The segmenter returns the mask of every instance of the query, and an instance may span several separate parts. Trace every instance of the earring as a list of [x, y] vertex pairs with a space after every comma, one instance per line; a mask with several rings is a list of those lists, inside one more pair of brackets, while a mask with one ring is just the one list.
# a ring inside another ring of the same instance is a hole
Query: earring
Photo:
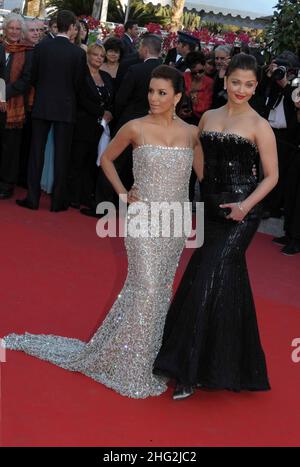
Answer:
[[148, 114], [152, 114], [151, 109], [150, 111], [149, 109]]
[[176, 112], [176, 105], [174, 105], [173, 113], [172, 118], [174, 121], [177, 117]]

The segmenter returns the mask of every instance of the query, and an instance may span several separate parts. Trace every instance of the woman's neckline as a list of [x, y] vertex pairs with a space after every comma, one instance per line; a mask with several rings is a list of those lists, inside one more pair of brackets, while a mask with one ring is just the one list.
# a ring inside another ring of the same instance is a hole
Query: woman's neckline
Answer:
[[204, 134], [216, 134], [226, 136], [231, 136], [245, 141], [257, 148], [257, 144], [249, 138], [246, 137], [234, 132], [229, 132], [213, 130], [202, 130], [200, 136]]

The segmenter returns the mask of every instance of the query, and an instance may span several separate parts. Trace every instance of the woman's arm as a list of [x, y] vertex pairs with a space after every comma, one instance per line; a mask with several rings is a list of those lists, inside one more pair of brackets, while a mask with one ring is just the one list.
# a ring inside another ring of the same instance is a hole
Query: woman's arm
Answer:
[[193, 167], [198, 179], [201, 181], [203, 178], [204, 159], [202, 147], [199, 138], [199, 131], [197, 127], [196, 126], [193, 132], [193, 141], [194, 145], [193, 148], [194, 150]]
[[272, 129], [267, 121], [261, 118], [257, 126], [255, 134], [255, 138], [258, 148], [262, 165], [264, 177], [260, 184], [257, 187], [245, 200], [239, 203], [232, 203], [221, 205], [219, 207], [231, 207], [231, 213], [226, 217], [241, 222], [248, 212], [257, 204], [274, 188], [278, 181], [278, 163], [276, 142], [274, 134]]
[[135, 144], [137, 137], [137, 133], [136, 124], [132, 121], [126, 124], [121, 128], [105, 150], [101, 158], [101, 166], [106, 176], [119, 196], [124, 195], [128, 196], [128, 192], [121, 181], [113, 163], [113, 161], [119, 157], [124, 150], [131, 144]]
[[270, 125], [266, 120], [261, 118], [258, 125], [255, 137], [262, 165], [264, 178], [252, 194], [241, 203], [241, 207], [248, 212], [266, 196], [276, 185], [278, 181], [278, 161], [276, 141], [274, 133]]

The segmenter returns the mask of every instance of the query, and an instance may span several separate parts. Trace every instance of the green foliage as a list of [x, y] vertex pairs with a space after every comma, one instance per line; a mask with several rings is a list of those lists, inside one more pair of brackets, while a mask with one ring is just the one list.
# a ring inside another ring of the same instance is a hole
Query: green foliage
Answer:
[[[163, 24], [162, 18], [156, 12], [157, 8], [152, 5], [148, 4], [143, 4], [141, 0], [134, 0], [130, 3], [129, 20], [136, 20], [139, 26], [143, 26], [149, 23], [159, 23]], [[123, 8], [123, 6], [119, 0], [109, 0], [108, 12], [107, 21], [111, 22], [120, 23], [124, 23], [125, 17], [125, 11]]]
[[300, 50], [300, 0], [279, 0], [278, 4], [274, 7], [278, 10], [274, 12], [272, 24], [267, 30], [267, 40], [272, 42], [272, 49], [275, 54], [280, 53], [285, 50], [290, 50], [293, 52], [298, 54]]
[[46, 1], [46, 5], [49, 9], [49, 7], [53, 8], [53, 11], [65, 9], [73, 11], [77, 16], [84, 15], [91, 15], [92, 10], [93, 6], [94, 0], [48, 0]]
[[225, 28], [223, 24], [215, 22], [209, 21], [206, 21], [202, 22], [201, 26], [206, 28], [212, 33], [217, 34], [221, 34], [224, 32]]
[[[196, 28], [199, 28], [201, 23], [201, 18], [197, 12], [193, 11], [189, 11], [185, 8], [184, 10], [182, 23], [184, 29], [188, 29], [192, 30]], [[171, 6], [159, 6], [156, 10], [156, 15], [161, 18], [160, 24], [165, 25], [166, 25], [170, 24], [172, 11], [170, 7]]]

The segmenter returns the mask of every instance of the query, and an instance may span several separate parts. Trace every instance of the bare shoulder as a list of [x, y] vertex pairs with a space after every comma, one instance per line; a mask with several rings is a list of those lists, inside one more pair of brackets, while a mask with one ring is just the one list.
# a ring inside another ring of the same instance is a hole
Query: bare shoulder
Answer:
[[132, 120], [124, 124], [119, 130], [116, 136], [116, 137], [128, 140], [129, 141], [134, 144], [139, 140], [139, 136], [141, 132], [141, 125], [139, 121], [137, 121], [142, 119], [135, 119], [137, 120]]
[[257, 141], [261, 141], [266, 137], [270, 138], [270, 137], [275, 139], [274, 133], [272, 129], [272, 128], [267, 120], [256, 113], [256, 114], [253, 118], [253, 127], [255, 130], [255, 138]]
[[141, 118], [139, 118], [131, 120], [125, 124], [123, 125], [122, 129], [125, 129], [133, 135], [136, 135], [141, 133], [141, 130], [144, 125], [147, 125], [147, 120], [146, 122], [145, 117]]
[[216, 113], [219, 113], [220, 109], [210, 109], [203, 113], [203, 114], [201, 118], [202, 121], [205, 122], [210, 119], [213, 118], [214, 118]]
[[220, 109], [212, 109], [210, 110], [206, 110], [208, 111], [204, 112], [201, 118], [198, 126], [198, 130], [201, 132], [206, 125], [210, 123], [207, 123], [212, 120], [215, 121], [216, 115], [216, 114], [220, 112]]

